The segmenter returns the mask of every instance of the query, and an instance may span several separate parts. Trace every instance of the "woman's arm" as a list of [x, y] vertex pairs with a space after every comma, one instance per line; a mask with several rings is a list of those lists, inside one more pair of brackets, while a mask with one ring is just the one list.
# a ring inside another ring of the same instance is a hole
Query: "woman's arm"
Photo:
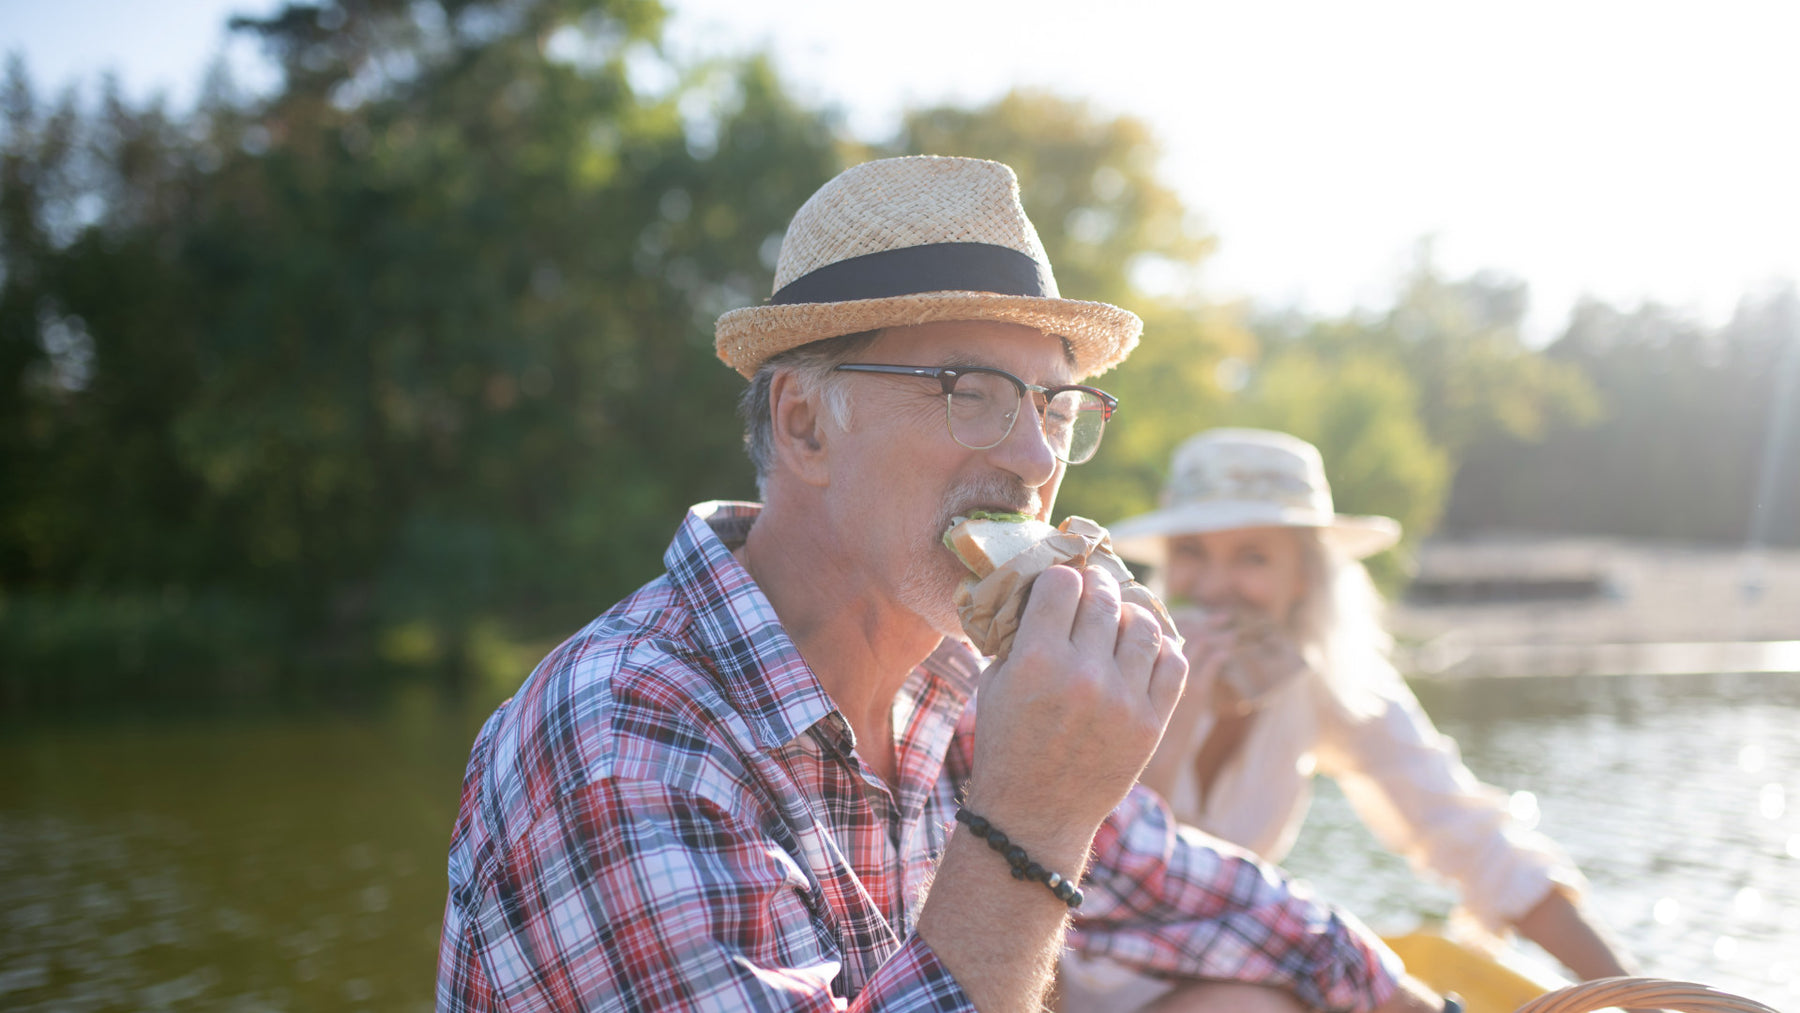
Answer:
[[1492, 930], [1509, 926], [1539, 945], [1582, 979], [1630, 974], [1631, 960], [1595, 916], [1578, 902], [1579, 874], [1567, 856], [1546, 838], [1516, 824], [1506, 809], [1506, 795], [1480, 782], [1462, 762], [1454, 742], [1437, 731], [1405, 685], [1396, 676], [1380, 692], [1384, 704], [1379, 713], [1360, 719], [1342, 716], [1322, 723], [1321, 766], [1336, 778], [1362, 818], [1386, 844], [1409, 859], [1459, 883], [1465, 904]]
[[1560, 889], [1553, 889], [1545, 898], [1514, 923], [1514, 928], [1522, 935], [1536, 943], [1583, 979], [1633, 975], [1636, 971], [1628, 957], [1596, 918], [1592, 917], [1577, 901]]

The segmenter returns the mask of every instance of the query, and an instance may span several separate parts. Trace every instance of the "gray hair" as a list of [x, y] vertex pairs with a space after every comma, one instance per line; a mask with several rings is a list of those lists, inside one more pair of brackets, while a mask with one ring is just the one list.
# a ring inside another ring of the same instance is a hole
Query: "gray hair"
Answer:
[[744, 424], [744, 441], [747, 454], [755, 468], [759, 498], [767, 499], [766, 485], [774, 465], [774, 437], [770, 398], [774, 377], [780, 373], [794, 373], [805, 390], [819, 392], [827, 418], [839, 428], [847, 428], [851, 421], [851, 402], [836, 366], [853, 361], [879, 334], [880, 330], [869, 330], [808, 343], [773, 356], [761, 363], [739, 399], [738, 412]]

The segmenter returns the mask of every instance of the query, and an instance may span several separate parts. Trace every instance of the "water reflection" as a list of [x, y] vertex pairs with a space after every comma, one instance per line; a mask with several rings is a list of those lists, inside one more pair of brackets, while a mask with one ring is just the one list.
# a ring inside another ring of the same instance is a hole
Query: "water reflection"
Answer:
[[[0, 946], [0, 1008], [12, 1010], [428, 1010], [444, 887], [443, 860], [466, 752], [487, 707], [452, 708], [421, 694], [376, 717], [14, 731], [0, 743]], [[1571, 850], [1593, 882], [1595, 903], [1654, 974], [1706, 981], [1787, 1009], [1800, 1009], [1800, 770], [1800, 676], [1508, 679], [1420, 687], [1421, 698], [1482, 778], [1516, 791], [1513, 803]], [[1321, 784], [1320, 800], [1289, 865], [1380, 928], [1401, 929], [1450, 909], [1451, 893], [1419, 879], [1372, 842], [1335, 791]]]
[[14, 735], [0, 745], [0, 764], [11, 773], [0, 799], [0, 1007], [24, 1010], [153, 1010], [428, 1009], [444, 886], [441, 869], [464, 759], [474, 732], [470, 719], [415, 697], [376, 719], [320, 718], [242, 726], [90, 728]]
[[[1646, 973], [1704, 981], [1783, 1008], [1800, 1008], [1800, 822], [1785, 799], [1800, 791], [1800, 676], [1750, 675], [1501, 679], [1419, 686], [1421, 699], [1444, 731], [1457, 739], [1471, 768], [1487, 782], [1532, 795], [1540, 816], [1539, 827], [1570, 851], [1591, 880], [1593, 902], [1641, 960]], [[1450, 891], [1417, 880], [1401, 860], [1380, 851], [1355, 819], [1341, 795], [1323, 789], [1308, 831], [1288, 864], [1329, 896], [1338, 897], [1382, 929], [1404, 929], [1416, 915], [1443, 916], [1453, 903]]]

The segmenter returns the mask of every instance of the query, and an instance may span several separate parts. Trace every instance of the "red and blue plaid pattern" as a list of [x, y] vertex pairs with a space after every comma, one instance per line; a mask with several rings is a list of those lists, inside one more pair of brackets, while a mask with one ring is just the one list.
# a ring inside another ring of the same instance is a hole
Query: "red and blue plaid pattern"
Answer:
[[[897, 793], [861, 768], [849, 727], [781, 627], [768, 600], [730, 554], [757, 515], [752, 504], [711, 503], [692, 509], [664, 557], [669, 570], [558, 647], [481, 729], [473, 749], [452, 841], [437, 990], [438, 1010], [972, 1010], [970, 1000], [912, 926], [953, 821], [955, 789], [968, 777], [973, 745], [973, 688], [980, 661], [966, 645], [948, 640], [910, 679], [894, 711], [900, 778]], [[1355, 924], [1308, 898], [1252, 859], [1172, 822], [1155, 796], [1137, 790], [1101, 830], [1072, 945], [1154, 971], [1284, 985], [1318, 1008], [1368, 1010], [1393, 991], [1393, 957]]]

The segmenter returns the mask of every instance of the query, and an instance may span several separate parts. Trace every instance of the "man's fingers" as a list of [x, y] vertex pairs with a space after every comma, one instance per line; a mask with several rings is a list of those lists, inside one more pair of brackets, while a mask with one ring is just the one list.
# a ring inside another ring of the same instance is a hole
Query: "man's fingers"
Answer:
[[1165, 634], [1162, 624], [1152, 612], [1140, 605], [1126, 602], [1120, 614], [1118, 647], [1114, 657], [1121, 676], [1132, 684], [1142, 686], [1149, 698], [1159, 726], [1165, 726], [1182, 697], [1189, 665], [1182, 651], [1182, 642], [1177, 636]]
[[1189, 669], [1187, 662], [1174, 639], [1165, 637], [1152, 667], [1148, 688], [1148, 695], [1159, 721], [1165, 726], [1182, 697]]
[[1081, 650], [1102, 650], [1109, 654], [1113, 653], [1120, 635], [1121, 598], [1118, 580], [1101, 568], [1090, 566], [1080, 572], [1083, 582], [1080, 606], [1075, 615], [1070, 637], [1072, 642]]
[[1083, 579], [1081, 574], [1068, 566], [1055, 565], [1047, 568], [1033, 580], [1028, 598], [1020, 619], [1020, 628], [1029, 626], [1039, 631], [1038, 636], [1059, 635], [1065, 637], [1069, 636], [1082, 600]]
[[1147, 676], [1166, 638], [1160, 624], [1153, 615], [1141, 606], [1125, 603], [1121, 608], [1114, 655], [1122, 674], [1131, 678], [1142, 678]]
[[1121, 585], [1121, 598], [1124, 602], [1142, 606], [1156, 617], [1165, 634], [1176, 637], [1182, 636], [1173, 616], [1161, 604], [1155, 596], [1147, 587], [1133, 580]]

